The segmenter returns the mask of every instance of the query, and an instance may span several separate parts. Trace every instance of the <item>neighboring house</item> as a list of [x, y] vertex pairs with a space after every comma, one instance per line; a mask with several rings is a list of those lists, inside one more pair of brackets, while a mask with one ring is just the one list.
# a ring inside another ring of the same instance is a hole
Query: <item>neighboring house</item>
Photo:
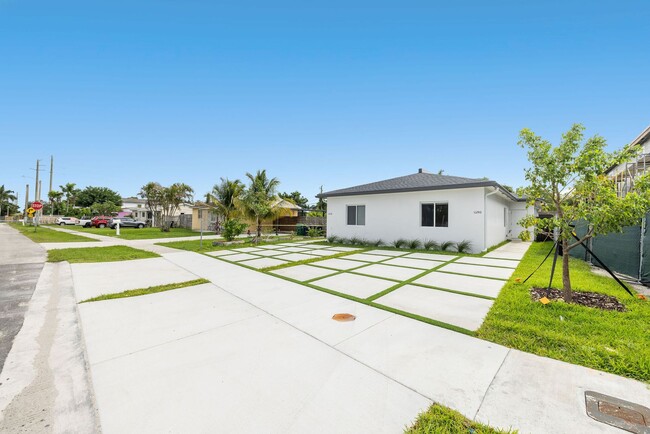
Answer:
[[625, 196], [632, 188], [634, 184], [634, 179], [642, 174], [647, 170], [650, 170], [650, 126], [649, 126], [631, 142], [630, 146], [641, 144], [642, 148], [641, 154], [635, 159], [614, 167], [606, 173], [616, 180], [617, 192], [620, 196]]
[[[650, 284], [650, 233], [647, 229], [650, 214], [647, 214], [638, 225], [625, 227], [621, 233], [613, 233], [606, 235], [599, 235], [589, 240], [588, 246], [593, 252], [608, 268], [636, 279], [645, 284]], [[642, 148], [641, 154], [634, 159], [611, 168], [607, 171], [607, 175], [616, 181], [617, 195], [624, 196], [633, 188], [635, 179], [650, 169], [650, 125], [629, 144], [634, 145], [640, 144]], [[571, 255], [590, 262], [598, 267], [600, 264], [580, 246], [571, 250]], [[576, 225], [576, 230], [580, 236], [587, 231], [587, 222]]]
[[192, 207], [191, 229], [194, 231], [210, 231], [214, 230], [214, 225], [218, 220], [218, 213], [214, 206], [201, 202], [197, 201]]
[[387, 245], [398, 239], [446, 241], [458, 242], [469, 239], [473, 252], [480, 252], [507, 239], [516, 238], [523, 229], [516, 223], [534, 209], [528, 207], [525, 200], [514, 195], [495, 181], [434, 174], [419, 169], [419, 173], [323, 193], [319, 196], [327, 199], [327, 235], [349, 238], [357, 237], [372, 241], [380, 240]]
[[[160, 209], [150, 210], [147, 205], [147, 200], [135, 197], [128, 197], [126, 198], [122, 198], [122, 210], [120, 214], [129, 215], [133, 218], [139, 221], [144, 221], [151, 220], [154, 216], [152, 211], [155, 211], [155, 216], [156, 224], [159, 223], [160, 213]], [[192, 206], [183, 204], [175, 214], [170, 217], [176, 218], [182, 215], [192, 215]]]
[[130, 216], [135, 219], [139, 221], [146, 221], [151, 218], [151, 212], [147, 209], [147, 205], [145, 200], [140, 198], [132, 197], [122, 198], [122, 213], [126, 214], [130, 212]]

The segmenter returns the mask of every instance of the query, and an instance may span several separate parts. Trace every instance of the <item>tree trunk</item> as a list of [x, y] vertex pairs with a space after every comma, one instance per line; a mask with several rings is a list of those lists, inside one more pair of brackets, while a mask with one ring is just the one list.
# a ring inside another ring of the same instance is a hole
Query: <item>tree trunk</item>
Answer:
[[257, 240], [258, 244], [261, 238], [261, 224], [259, 216], [257, 219]]
[[562, 261], [562, 271], [563, 293], [564, 302], [571, 303], [573, 298], [572, 293], [570, 278], [569, 269], [569, 259], [568, 244], [567, 240], [562, 239], [562, 254], [563, 252]]

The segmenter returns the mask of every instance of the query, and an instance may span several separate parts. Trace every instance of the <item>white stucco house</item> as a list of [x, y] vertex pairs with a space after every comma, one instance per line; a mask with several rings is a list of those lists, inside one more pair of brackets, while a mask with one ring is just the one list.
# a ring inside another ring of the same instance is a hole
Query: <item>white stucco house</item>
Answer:
[[372, 241], [381, 240], [386, 245], [400, 238], [407, 239], [432, 240], [437, 242], [470, 240], [472, 252], [480, 252], [507, 239], [516, 239], [523, 228], [516, 223], [523, 217], [535, 211], [525, 200], [514, 195], [494, 181], [435, 174], [419, 169], [418, 173], [322, 193], [321, 197], [327, 198], [327, 235], [349, 238], [358, 237]]

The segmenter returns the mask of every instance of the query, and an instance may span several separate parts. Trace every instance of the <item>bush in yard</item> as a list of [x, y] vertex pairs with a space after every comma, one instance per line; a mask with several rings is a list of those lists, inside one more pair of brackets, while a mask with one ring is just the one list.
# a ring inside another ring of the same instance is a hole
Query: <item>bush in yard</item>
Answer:
[[440, 245], [436, 241], [430, 240], [425, 240], [424, 244], [423, 245], [425, 250], [438, 250], [440, 249]]
[[237, 219], [228, 219], [223, 225], [221, 234], [225, 240], [229, 241], [233, 240], [240, 235], [245, 231], [248, 225], [244, 223]]
[[412, 239], [414, 240], [409, 240], [407, 243], [409, 249], [419, 249], [422, 245], [421, 241], [417, 239]]
[[396, 240], [392, 243], [394, 247], [399, 248], [400, 248], [406, 245], [407, 243], [408, 242], [404, 239], [400, 239], [402, 238]]
[[456, 249], [458, 253], [466, 253], [470, 251], [471, 249], [471, 241], [467, 240], [463, 240], [463, 241], [456, 243]]
[[310, 237], [320, 237], [323, 235], [323, 231], [321, 229], [317, 228], [309, 228], [307, 232], [307, 235]]
[[337, 236], [331, 236], [327, 238], [328, 242], [332, 244], [335, 244], [340, 242], [340, 238]]
[[441, 243], [440, 244], [440, 250], [442, 251], [446, 251], [448, 250], [455, 245], [455, 243], [451, 241], [445, 241]]

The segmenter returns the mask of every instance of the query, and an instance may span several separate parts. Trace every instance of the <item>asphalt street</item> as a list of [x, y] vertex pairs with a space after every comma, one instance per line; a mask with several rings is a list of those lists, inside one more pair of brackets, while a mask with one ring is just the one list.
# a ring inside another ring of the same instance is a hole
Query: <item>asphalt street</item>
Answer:
[[31, 298], [46, 258], [45, 250], [38, 244], [33, 242], [6, 224], [0, 224], [0, 370], [2, 369], [15, 337], [21, 328], [30, 298]]

